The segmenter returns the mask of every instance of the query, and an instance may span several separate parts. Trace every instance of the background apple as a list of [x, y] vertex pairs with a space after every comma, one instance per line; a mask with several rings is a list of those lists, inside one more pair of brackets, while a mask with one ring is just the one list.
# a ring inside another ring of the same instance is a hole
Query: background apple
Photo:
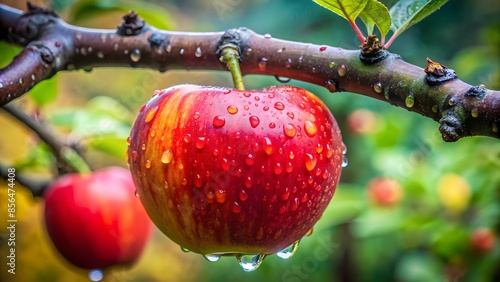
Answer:
[[152, 226], [151, 222], [140, 202], [135, 196], [135, 188], [129, 172], [125, 168], [111, 167], [106, 169], [88, 174], [67, 174], [56, 180], [45, 194], [45, 221], [48, 233], [54, 244], [63, 257], [76, 266], [87, 269], [102, 269], [117, 264], [130, 264], [137, 260], [148, 241]]
[[220, 254], [236, 254], [241, 263], [241, 255], [250, 254], [257, 261], [263, 255], [279, 252], [302, 238], [313, 226], [320, 217], [331, 199], [339, 180], [344, 148], [336, 121], [326, 106], [314, 95], [306, 90], [290, 86], [271, 87], [260, 91], [248, 91], [192, 85], [180, 85], [156, 92], [148, 103], [142, 107], [132, 129], [128, 152], [130, 167], [140, 198], [153, 221], [165, 234], [184, 248], [207, 256], [211, 260], [216, 260]]
[[367, 186], [367, 195], [369, 200], [373, 205], [381, 207], [390, 207], [399, 204], [404, 196], [403, 189], [399, 182], [391, 178], [387, 177], [376, 177], [369, 182]]

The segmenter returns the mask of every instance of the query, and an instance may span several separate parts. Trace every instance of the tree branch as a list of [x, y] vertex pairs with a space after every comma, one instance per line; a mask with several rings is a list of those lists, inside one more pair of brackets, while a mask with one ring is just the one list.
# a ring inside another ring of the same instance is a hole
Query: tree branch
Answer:
[[[258, 34], [245, 28], [234, 29], [223, 32], [200, 33], [163, 31], [148, 25], [132, 12], [124, 16], [124, 23], [115, 30], [102, 30], [85, 28], [69, 25], [55, 15], [42, 8], [31, 7], [27, 14], [0, 4], [0, 38], [25, 47], [19, 56], [15, 58], [9, 66], [0, 70], [0, 107], [21, 96], [39, 82], [62, 70], [91, 69], [97, 67], [124, 67], [157, 69], [161, 72], [174, 69], [227, 70], [225, 65], [219, 61], [219, 47], [229, 42], [238, 47], [242, 74], [278, 75], [312, 83], [326, 87], [330, 92], [347, 91], [375, 98], [423, 115], [439, 122], [444, 141], [455, 141], [466, 136], [481, 135], [500, 138], [500, 91], [489, 90], [480, 86], [472, 86], [454, 77], [449, 79], [440, 72], [427, 72], [421, 68], [403, 61], [398, 55], [387, 53], [377, 60], [360, 60], [360, 50], [345, 50], [338, 48], [276, 39]], [[447, 74], [454, 72], [448, 68]]]

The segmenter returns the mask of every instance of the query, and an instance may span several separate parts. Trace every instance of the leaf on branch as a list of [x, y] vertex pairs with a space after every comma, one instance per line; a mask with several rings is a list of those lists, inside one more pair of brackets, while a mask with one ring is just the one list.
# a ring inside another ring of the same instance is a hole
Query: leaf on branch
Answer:
[[29, 96], [38, 107], [41, 107], [54, 101], [57, 97], [58, 92], [57, 89], [57, 75], [51, 78], [43, 81], [38, 84], [32, 89], [29, 92]]
[[401, 0], [393, 5], [389, 11], [392, 19], [392, 23], [391, 30], [395, 33], [391, 36], [395, 38], [411, 26], [419, 22], [434, 12], [447, 2], [449, 0]]
[[350, 22], [354, 22], [354, 21], [363, 10], [369, 1], [367, 0], [312, 0], [317, 4], [331, 11], [344, 18]]
[[368, 35], [373, 34], [373, 30], [375, 25], [377, 26], [380, 31], [381, 35], [384, 36], [390, 31], [391, 25], [391, 16], [387, 7], [382, 3], [376, 0], [369, 0], [365, 7], [359, 15], [359, 16], [367, 27]]

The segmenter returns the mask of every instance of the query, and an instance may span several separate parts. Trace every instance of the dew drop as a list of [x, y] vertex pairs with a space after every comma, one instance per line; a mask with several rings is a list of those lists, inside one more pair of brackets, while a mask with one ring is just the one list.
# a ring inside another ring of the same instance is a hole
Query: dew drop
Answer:
[[414, 97], [411, 95], [407, 96], [405, 99], [405, 103], [406, 107], [410, 108], [413, 107], [414, 103]]
[[320, 47], [319, 50], [320, 51], [325, 51], [327, 48], [327, 46], [324, 46], [324, 45]]
[[348, 160], [346, 156], [344, 155], [343, 154], [342, 163], [342, 167], [344, 168], [348, 166]]
[[200, 58], [202, 55], [202, 51], [200, 47], [197, 47], [195, 51], [195, 57]]
[[236, 114], [238, 112], [238, 108], [236, 107], [237, 106], [231, 105], [227, 107], [227, 111], [231, 114]]
[[184, 55], [185, 50], [183, 49], [185, 48], [181, 48], [179, 52], [180, 55]]
[[101, 281], [103, 279], [104, 275], [102, 270], [98, 269], [93, 269], [89, 271], [88, 276], [89, 280], [94, 282]]
[[289, 154], [289, 159], [291, 160], [295, 158], [295, 156], [293, 151], [290, 151]]
[[167, 164], [171, 163], [173, 156], [173, 155], [172, 151], [167, 149], [168, 150], [166, 150], [162, 153], [161, 160], [162, 163]]
[[264, 37], [267, 39], [271, 39], [272, 38], [271, 34], [267, 33], [263, 35], [265, 36]]
[[224, 126], [226, 121], [225, 122], [225, 118], [219, 115], [217, 116], [215, 116], [213, 120], [213, 126], [217, 128], [220, 128]]
[[287, 112], [287, 116], [291, 118], [292, 119], [294, 119], [294, 114], [291, 112]]
[[190, 250], [181, 246], [180, 248], [182, 249], [180, 250], [186, 253], [190, 252]]
[[241, 207], [238, 202], [233, 202], [232, 206], [231, 207], [231, 211], [236, 214], [240, 213], [241, 211]]
[[342, 77], [346, 75], [347, 71], [347, 67], [346, 66], [342, 64], [343, 65], [339, 66], [337, 71], [339, 75], [340, 76]]
[[258, 63], [259, 69], [261, 71], [265, 71], [267, 66], [268, 59], [264, 57], [263, 59], [262, 57]]
[[137, 188], [134, 193], [135, 197], [137, 197], [138, 199], [139, 195]]
[[251, 254], [246, 255], [242, 255], [238, 254], [240, 255], [236, 255], [237, 261], [244, 271], [249, 272], [256, 270], [260, 265], [265, 257], [265, 255], [255, 254], [257, 255]]
[[169, 185], [168, 181], [165, 180], [163, 184], [163, 188], [166, 189], [170, 188], [169, 187]]
[[334, 81], [332, 80], [328, 80], [325, 85], [325, 86], [329, 91], [329, 92], [333, 93], [337, 91], [336, 85]]
[[135, 161], [137, 160], [138, 155], [137, 151], [133, 150], [135, 151], [132, 151], [132, 160]]
[[150, 160], [146, 160], [145, 165], [145, 167], [149, 169], [151, 166], [151, 161]]
[[159, 107], [157, 106], [155, 106], [146, 113], [145, 120], [143, 120], [147, 123], [151, 121], [155, 116], [157, 112]]
[[308, 120], [309, 121], [305, 121], [304, 126], [305, 131], [306, 135], [310, 137], [314, 137], [315, 136], [317, 132], [317, 128], [315, 124], [312, 122]]
[[249, 154], [246, 156], [245, 163], [248, 165], [253, 165], [255, 162], [255, 156], [253, 154]]
[[473, 108], [471, 111], [471, 116], [475, 118], [478, 117], [479, 112], [477, 108]]
[[256, 128], [259, 124], [260, 123], [260, 119], [256, 116], [250, 116], [249, 118], [250, 124], [252, 128]]
[[146, 147], [146, 145], [144, 142], [141, 146], [141, 150], [145, 151]]
[[156, 131], [155, 130], [151, 130], [150, 135], [150, 137], [155, 137], [156, 135]]
[[188, 144], [191, 143], [192, 139], [192, 135], [190, 134], [186, 134], [183, 138], [184, 142]]
[[134, 49], [130, 54], [130, 59], [134, 62], [138, 62], [141, 58], [141, 54], [140, 50], [136, 49]]
[[292, 62], [291, 58], [288, 58], [285, 63], [285, 67], [287, 68], [291, 68], [292, 64]]
[[193, 119], [197, 120], [200, 116], [200, 113], [199, 112], [195, 112], [193, 116]]
[[336, 65], [336, 63], [332, 61], [332, 62], [329, 63], [329, 68], [334, 68]]
[[264, 151], [267, 155], [271, 155], [273, 152], [273, 147], [272, 142], [268, 137], [264, 137], [263, 142], [263, 149]]
[[248, 195], [244, 190], [240, 190], [239, 195], [238, 195], [240, 200], [242, 201], [246, 201], [248, 199]]
[[126, 141], [127, 145], [130, 145], [131, 139], [130, 137], [127, 137]]
[[253, 49], [249, 47], [249, 49], [248, 47], [245, 51], [245, 55], [249, 57], [249, 55], [250, 57], [253, 51]]
[[215, 197], [217, 202], [220, 203], [224, 203], [226, 199], [226, 191], [222, 189], [216, 189], [215, 192]]
[[285, 260], [290, 258], [294, 255], [298, 248], [299, 242], [300, 241], [297, 241], [292, 244], [284, 249], [276, 253], [276, 255], [280, 258]]
[[382, 88], [382, 84], [379, 82], [378, 82], [374, 84], [373, 87], [374, 91], [377, 93], [381, 93], [383, 89]]
[[264, 106], [263, 109], [264, 111], [268, 111], [269, 109], [269, 107], [268, 106]]
[[203, 255], [206, 260], [210, 262], [217, 262], [220, 258], [222, 256], [215, 254], [206, 254], [208, 255]]
[[310, 229], [309, 229], [305, 235], [308, 236], [309, 236], [313, 234], [313, 228], [312, 228]]
[[168, 44], [165, 49], [167, 53], [170, 53], [172, 49], [172, 46], [169, 44]]
[[276, 126], [277, 125], [273, 122], [270, 122], [269, 124], [269, 128], [274, 129]]
[[341, 145], [342, 150], [342, 154], [345, 155], [347, 152], [347, 147], [343, 141]]
[[311, 171], [315, 168], [317, 161], [317, 160], [312, 154], [306, 153], [305, 165], [307, 170], [310, 171]]
[[283, 125], [283, 131], [286, 137], [291, 138], [295, 137], [296, 133], [296, 129], [295, 126], [289, 123]]
[[206, 143], [206, 138], [204, 137], [199, 137], [195, 142], [195, 144], [196, 148], [201, 149], [203, 149], [205, 147]]
[[276, 163], [274, 166], [273, 170], [276, 175], [280, 175], [282, 173], [283, 169], [282, 165], [280, 164], [282, 163]]

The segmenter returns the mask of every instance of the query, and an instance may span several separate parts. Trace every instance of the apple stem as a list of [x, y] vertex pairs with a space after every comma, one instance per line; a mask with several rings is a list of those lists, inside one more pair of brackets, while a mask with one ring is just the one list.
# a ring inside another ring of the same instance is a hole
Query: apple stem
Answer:
[[79, 173], [90, 173], [91, 169], [90, 168], [86, 162], [75, 150], [70, 147], [66, 146], [65, 145], [62, 149], [61, 147], [60, 153], [61, 157], [65, 160]]
[[221, 61], [225, 63], [231, 73], [233, 81], [234, 87], [236, 89], [240, 90], [244, 90], [245, 88], [243, 82], [243, 80], [241, 70], [239, 64], [239, 54], [237, 50], [233, 47], [231, 46], [227, 46], [222, 49]]

